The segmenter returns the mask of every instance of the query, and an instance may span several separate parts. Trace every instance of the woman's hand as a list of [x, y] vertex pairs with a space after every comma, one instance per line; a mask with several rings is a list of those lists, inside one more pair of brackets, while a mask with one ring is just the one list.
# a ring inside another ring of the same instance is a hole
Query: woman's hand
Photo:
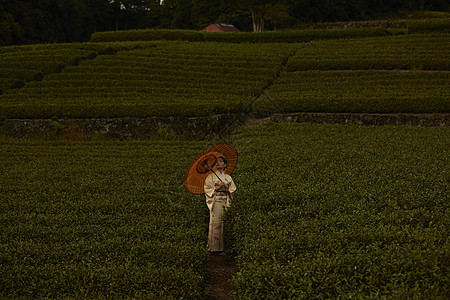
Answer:
[[227, 191], [228, 189], [228, 185], [226, 183], [222, 182], [220, 184], [220, 189], [223, 189]]
[[228, 191], [228, 187], [229, 188], [227, 184], [223, 182], [220, 182], [220, 183], [219, 187], [214, 190], [219, 191]]

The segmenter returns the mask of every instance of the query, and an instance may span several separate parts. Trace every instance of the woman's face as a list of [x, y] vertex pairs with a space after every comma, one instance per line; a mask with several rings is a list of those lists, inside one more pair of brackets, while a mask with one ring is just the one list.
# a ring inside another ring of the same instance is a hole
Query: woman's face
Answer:
[[226, 165], [222, 159], [220, 158], [218, 158], [217, 161], [217, 169], [223, 169], [227, 166]]

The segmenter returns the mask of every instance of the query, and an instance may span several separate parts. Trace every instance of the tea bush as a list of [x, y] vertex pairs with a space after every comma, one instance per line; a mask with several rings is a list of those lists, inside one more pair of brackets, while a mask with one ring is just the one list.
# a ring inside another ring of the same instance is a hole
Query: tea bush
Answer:
[[[39, 118], [64, 117], [79, 118], [102, 117], [202, 116], [250, 111], [262, 117], [275, 112], [289, 112], [308, 111], [325, 112], [398, 113], [403, 112], [426, 113], [445, 113], [449, 111], [448, 92], [448, 71], [450, 67], [449, 44], [448, 35], [440, 33], [318, 41], [307, 43], [236, 43], [169, 41], [98, 43], [1, 47], [0, 53], [5, 59], [0, 67], [4, 72], [0, 76], [0, 115], [9, 118]], [[368, 72], [349, 72], [359, 70]]]
[[347, 70], [370, 69], [383, 70], [402, 69], [429, 70], [435, 70], [450, 71], [450, 37], [446, 34], [428, 34], [426, 35], [412, 35], [385, 37], [381, 38], [376, 37], [370, 38], [337, 40], [329, 41], [316, 41], [302, 47], [289, 60], [287, 66], [287, 71], [312, 70]]
[[[99, 54], [108, 53], [107, 47], [102, 45], [78, 44], [75, 43], [71, 44], [47, 44], [19, 46], [12, 46], [0, 47], [0, 89], [4, 91], [11, 88], [18, 88], [23, 86], [25, 82], [36, 80], [42, 80], [44, 75], [61, 71], [64, 67], [78, 64], [82, 60], [92, 58]], [[17, 82], [23, 82], [18, 85]]]
[[227, 238], [236, 253], [239, 270], [232, 281], [235, 289], [234, 294], [238, 299], [279, 298], [305, 299], [322, 298], [445, 298], [448, 292], [449, 268], [448, 260], [449, 250], [448, 243], [449, 233], [448, 153], [450, 133], [447, 128], [380, 127], [337, 125], [269, 124], [241, 130], [235, 138], [235, 144], [240, 154], [240, 164], [233, 177], [240, 188], [226, 219], [230, 232]]
[[444, 32], [449, 33], [450, 31], [450, 20], [447, 18], [441, 18], [443, 19], [438, 18], [437, 19], [433, 19], [419, 20], [412, 22], [408, 23], [408, 33], [412, 34], [413, 33], [423, 33]]
[[203, 200], [187, 194], [182, 185], [184, 167], [206, 146], [204, 142], [53, 142], [36, 141], [24, 142], [1, 142], [0, 195], [0, 221], [2, 228], [0, 235], [0, 264], [2, 271], [0, 277], [0, 298], [174, 298], [197, 299], [202, 296], [206, 282], [206, 265], [208, 256], [206, 248], [207, 213]]
[[23, 88], [5, 92], [1, 97], [0, 113], [7, 117], [30, 118], [48, 118], [53, 116], [68, 117], [112, 117], [135, 116], [139, 117], [158, 116], [206, 116], [217, 113], [228, 113], [239, 112], [263, 89], [271, 82], [279, 71], [283, 61], [295, 47], [288, 44], [263, 44], [265, 45], [171, 42], [126, 44], [130, 47], [115, 54], [101, 55], [92, 60], [82, 61], [76, 66], [66, 68], [60, 73], [50, 74], [44, 77], [42, 81], [29, 83]]
[[185, 41], [203, 41], [202, 32], [198, 31], [190, 30], [179, 30], [161, 29], [157, 30], [153, 29], [147, 29], [145, 30], [134, 30], [118, 31], [96, 32], [91, 35], [91, 42], [103, 42], [126, 41], [144, 41], [163, 40], [174, 41], [172, 40]]
[[450, 40], [446, 34], [430, 34], [426, 35], [416, 35], [328, 41], [315, 41], [301, 47], [287, 61], [286, 69], [253, 106], [255, 113], [263, 116], [276, 112], [343, 112], [366, 113], [446, 113], [450, 111], [450, 92], [448, 83], [450, 66]]
[[341, 71], [337, 72], [317, 71], [306, 71], [282, 73], [279, 78], [254, 105], [254, 111], [260, 115], [267, 115], [274, 112], [296, 112], [300, 111], [313, 112], [391, 113], [420, 113], [424, 112], [445, 113], [450, 111], [450, 89], [447, 83], [450, 79], [450, 72], [385, 71], [367, 71]]

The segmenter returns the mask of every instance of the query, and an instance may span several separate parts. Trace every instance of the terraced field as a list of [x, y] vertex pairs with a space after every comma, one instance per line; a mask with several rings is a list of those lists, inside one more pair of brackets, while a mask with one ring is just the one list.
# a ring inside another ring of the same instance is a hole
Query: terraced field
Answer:
[[[266, 122], [252, 127], [238, 127], [229, 140], [239, 151], [239, 162], [233, 176], [238, 189], [225, 221], [227, 249], [236, 257], [238, 270], [232, 280], [232, 292], [237, 299], [274, 298], [338, 298], [433, 299], [446, 298], [449, 293], [449, 194], [448, 190], [450, 133], [447, 127], [369, 126], [343, 125], [282, 124]], [[450, 59], [449, 35], [440, 33], [374, 37], [292, 43], [244, 43], [166, 41], [107, 42], [0, 47], [0, 128], [6, 119], [138, 117], [198, 117], [226, 113], [251, 113], [256, 117], [285, 112], [386, 112], [450, 113], [449, 63]], [[156, 141], [113, 141], [102, 138], [78, 142], [71, 140], [26, 140], [0, 135], [0, 221], [2, 228], [0, 235], [0, 298], [175, 298], [198, 299], [203, 297], [208, 283], [208, 255], [206, 248], [208, 213], [203, 197], [189, 195], [182, 186], [183, 174], [194, 156], [219, 140], [187, 142], [176, 136], [159, 134]]]
[[327, 41], [316, 41], [304, 46], [297, 54], [290, 59], [287, 68], [288, 71], [319, 70], [439, 70], [448, 71], [450, 68], [450, 40], [448, 34], [430, 34], [424, 35], [416, 34], [414, 35], [405, 35], [386, 37], [372, 37], [356, 39], [346, 39]]
[[287, 72], [283, 72], [279, 78], [268, 90], [255, 109], [261, 114], [267, 114], [273, 112], [354, 112], [377, 113], [442, 113], [450, 111], [450, 42], [448, 34], [432, 34], [430, 35], [410, 35], [379, 38], [348, 39], [329, 41], [316, 41], [302, 47], [289, 60], [286, 67]]
[[265, 88], [274, 78], [281, 67], [283, 61], [295, 47], [289, 44], [267, 45], [170, 42], [155, 42], [151, 43], [127, 43], [120, 46], [129, 48], [110, 55], [100, 55], [93, 59], [83, 60], [78, 64], [64, 68], [61, 72], [48, 75], [40, 81], [34, 81], [19, 89], [9, 89], [1, 97], [0, 115], [19, 118], [73, 117], [82, 118], [92, 117], [155, 116], [202, 116], [220, 113], [240, 112], [254, 97], [260, 90]]
[[59, 45], [40, 45], [0, 47], [0, 93], [11, 88], [20, 88], [24, 86], [26, 82], [42, 80], [44, 76], [52, 73], [59, 72], [67, 66], [76, 65], [80, 60], [93, 58], [100, 53], [106, 53], [108, 50], [103, 45], [73, 44], [61, 44]]
[[256, 104], [254, 109], [261, 115], [267, 115], [271, 113], [310, 112], [385, 113], [444, 113], [450, 111], [450, 89], [448, 83], [450, 79], [450, 72], [427, 72], [408, 70], [387, 71], [383, 70], [358, 70], [332, 71], [327, 70], [323, 71], [302, 71], [282, 74], [275, 84], [271, 86]]
[[[352, 125], [269, 124], [241, 130], [233, 139], [240, 155], [238, 167], [233, 174], [238, 190], [226, 220], [228, 250], [234, 251], [239, 269], [233, 280], [234, 294], [241, 300], [261, 297], [310, 299], [316, 297], [445, 298], [449, 287], [449, 193], [448, 189], [450, 133], [447, 127], [376, 127]], [[150, 297], [199, 299], [208, 283], [206, 243], [208, 212], [202, 196], [191, 196], [185, 192], [182, 183], [184, 171], [195, 156], [210, 144], [206, 142], [153, 142], [149, 141], [57, 142], [34, 141], [26, 142], [2, 141], [0, 145], [1, 162], [0, 175], [0, 220], [3, 229], [0, 235], [1, 297], [99, 298]]]
[[388, 112], [441, 113], [450, 111], [449, 69], [450, 65], [450, 40], [447, 34], [421, 34], [413, 35], [318, 41], [307, 43], [240, 43], [158, 41], [150, 42], [93, 43], [87, 44], [4, 47], [0, 51], [3, 93], [0, 97], [0, 115], [4, 118], [62, 118], [180, 116], [204, 116], [226, 113], [235, 113], [251, 110], [256, 115], [264, 116], [274, 112], [294, 112], [301, 111], [324, 112]]
[[189, 160], [205, 147], [205, 142], [92, 142], [70, 143], [33, 141], [21, 143], [0, 142], [0, 152], [2, 157], [0, 175], [0, 221], [2, 228], [0, 236], [0, 263], [2, 271], [0, 277], [0, 298], [106, 298], [140, 297], [145, 298], [181, 298], [196, 299], [204, 293], [207, 258], [205, 232], [207, 228], [205, 207], [201, 201], [188, 195], [182, 186], [183, 170]]
[[240, 189], [228, 216], [229, 240], [233, 241], [239, 270], [233, 280], [234, 292], [238, 299], [275, 298], [309, 299], [316, 298], [384, 298], [388, 299], [409, 298], [445, 298], [449, 288], [449, 256], [450, 196], [448, 188], [450, 136], [449, 128], [433, 127], [428, 128], [393, 126], [325, 125], [268, 123], [243, 130], [233, 138], [240, 153], [240, 164], [234, 178]]

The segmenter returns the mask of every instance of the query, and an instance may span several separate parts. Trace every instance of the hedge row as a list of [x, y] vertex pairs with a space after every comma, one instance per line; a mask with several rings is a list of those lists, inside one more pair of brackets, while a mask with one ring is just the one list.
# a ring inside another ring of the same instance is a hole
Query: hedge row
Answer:
[[450, 136], [447, 128], [379, 127], [334, 125], [281, 124], [264, 124], [252, 128], [242, 129], [233, 141], [240, 153], [240, 165], [233, 178], [238, 185], [238, 192], [226, 217], [227, 240], [236, 253], [239, 271], [232, 279], [235, 299], [319, 299], [378, 298], [439, 299], [448, 296], [449, 269], [448, 258], [449, 223], [448, 204], [449, 199], [446, 162]]
[[382, 36], [392, 35], [388, 30], [381, 28], [362, 28], [360, 29], [350, 29], [328, 30], [324, 29], [279, 31], [258, 33], [249, 32], [229, 33], [217, 33], [187, 30], [156, 30], [152, 29], [144, 30], [135, 30], [93, 33], [91, 37], [91, 42], [133, 41], [175, 40], [182, 41], [196, 41], [215, 42], [238, 43], [250, 42], [251, 43], [290, 43], [307, 42], [313, 40], [351, 38], [359, 37]]
[[198, 31], [188, 30], [152, 30], [136, 30], [118, 31], [96, 32], [91, 35], [91, 42], [108, 42], [131, 41], [152, 41], [156, 40], [187, 41], [203, 41], [202, 33]]

